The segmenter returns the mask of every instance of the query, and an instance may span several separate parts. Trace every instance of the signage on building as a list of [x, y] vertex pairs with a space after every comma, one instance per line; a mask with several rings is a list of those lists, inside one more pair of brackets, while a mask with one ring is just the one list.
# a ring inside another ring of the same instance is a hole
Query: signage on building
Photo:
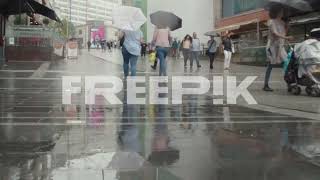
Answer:
[[69, 41], [67, 44], [67, 49], [68, 47], [67, 52], [67, 56], [70, 58], [77, 58], [78, 56], [78, 42], [76, 41]]
[[9, 45], [14, 45], [15, 43], [15, 38], [14, 37], [10, 37], [9, 40]]

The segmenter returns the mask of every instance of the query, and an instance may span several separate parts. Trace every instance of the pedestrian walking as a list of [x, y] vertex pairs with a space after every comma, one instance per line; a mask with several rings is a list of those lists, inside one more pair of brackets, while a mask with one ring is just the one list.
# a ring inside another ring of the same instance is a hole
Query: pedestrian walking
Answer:
[[192, 43], [192, 37], [190, 35], [186, 35], [183, 41], [182, 42], [182, 51], [184, 59], [184, 67], [187, 67], [187, 62], [190, 58], [190, 51]]
[[231, 33], [227, 33], [226, 37], [224, 38], [222, 43], [224, 52], [224, 68], [225, 70], [229, 70], [230, 68], [230, 64], [232, 57], [232, 52], [233, 52], [232, 48], [233, 44], [232, 46], [232, 41], [230, 37], [231, 35]]
[[191, 51], [190, 68], [194, 67], [193, 66], [193, 62], [196, 61], [198, 69], [199, 68], [201, 67], [199, 60], [199, 56], [201, 51], [201, 45], [200, 41], [197, 36], [196, 32], [194, 32], [193, 35], [192, 43], [191, 47]]
[[112, 48], [111, 50], [112, 45], [110, 41], [107, 42], [108, 51], [111, 52], [112, 52]]
[[284, 46], [286, 40], [290, 40], [294, 38], [290, 36], [287, 36], [287, 31], [288, 29], [285, 22], [283, 21], [284, 15], [284, 7], [280, 5], [274, 5], [270, 7], [269, 11], [269, 15], [271, 19], [268, 23], [269, 23], [269, 30], [268, 41], [266, 49], [267, 59], [267, 67], [265, 77], [264, 87], [263, 90], [266, 91], [272, 91], [274, 90], [269, 87], [269, 82], [272, 70], [275, 65], [282, 63], [282, 62], [287, 56], [287, 54]]
[[88, 52], [90, 52], [91, 46], [91, 41], [87, 41]]
[[147, 44], [144, 42], [142, 42], [141, 45], [141, 57], [145, 58], [146, 56], [147, 48]]
[[210, 62], [210, 69], [213, 69], [213, 64], [214, 62], [217, 49], [217, 43], [215, 39], [214, 40], [214, 36], [210, 36], [210, 39], [207, 44], [208, 46], [207, 54], [209, 58]]
[[170, 29], [166, 27], [162, 27], [158, 26], [159, 27], [156, 27], [153, 35], [153, 39], [152, 43], [156, 48], [156, 53], [158, 58], [160, 62], [160, 65], [159, 76], [167, 76], [167, 66], [166, 57], [167, 57], [170, 46], [171, 37], [170, 33]]
[[177, 39], [175, 38], [173, 42], [172, 43], [172, 48], [171, 46], [172, 52], [172, 57], [177, 58], [177, 53], [179, 52], [177, 52], [179, 47]]
[[[143, 36], [141, 31], [140, 30], [134, 31], [123, 30], [120, 37], [121, 38], [125, 36], [124, 42], [122, 48], [122, 53], [124, 61], [123, 66], [124, 73], [125, 79], [128, 75], [129, 77], [129, 68], [131, 72], [130, 76], [136, 76], [136, 66], [138, 58], [141, 52], [141, 44]], [[129, 66], [130, 64], [130, 68]]]

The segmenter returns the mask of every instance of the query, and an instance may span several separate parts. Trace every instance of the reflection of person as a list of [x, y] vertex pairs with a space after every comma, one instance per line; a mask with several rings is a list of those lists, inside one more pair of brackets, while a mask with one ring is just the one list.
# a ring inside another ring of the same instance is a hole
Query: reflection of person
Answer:
[[193, 36], [192, 42], [191, 55], [191, 59], [190, 66], [192, 69], [194, 60], [196, 60], [197, 66], [199, 69], [201, 66], [199, 61], [199, 57], [201, 50], [201, 44], [199, 39], [198, 38], [196, 33], [194, 31]]
[[211, 37], [210, 35], [210, 40], [208, 42], [208, 48], [207, 55], [209, 56], [210, 62], [210, 69], [213, 69], [213, 65], [215, 56], [217, 49], [217, 43], [212, 35]]
[[224, 68], [225, 70], [229, 70], [230, 66], [231, 59], [232, 57], [232, 42], [230, 36], [232, 34], [228, 33], [226, 37], [224, 39], [222, 43], [224, 51]]
[[153, 43], [156, 47], [156, 51], [158, 59], [159, 57], [160, 65], [159, 76], [167, 76], [167, 67], [166, 57], [167, 57], [170, 46], [170, 42], [171, 38], [170, 33], [170, 29], [166, 27], [157, 27], [154, 32], [153, 39]]
[[287, 57], [287, 54], [284, 47], [285, 40], [289, 40], [293, 38], [289, 36], [286, 36], [287, 30], [286, 24], [282, 19], [284, 16], [284, 8], [280, 5], [274, 5], [270, 7], [269, 14], [271, 18], [269, 22], [269, 32], [267, 48], [266, 47], [267, 55], [267, 61], [268, 63], [265, 78], [264, 86], [263, 90], [266, 91], [273, 91], [269, 86], [269, 82], [272, 69], [274, 65], [279, 64]]
[[187, 65], [187, 62], [190, 57], [190, 50], [192, 43], [192, 37], [190, 35], [186, 35], [183, 41], [182, 42], [182, 51], [184, 59], [184, 67], [188, 66]]
[[123, 68], [125, 77], [129, 76], [129, 65], [130, 63], [131, 76], [136, 76], [136, 66], [138, 58], [141, 52], [141, 46], [140, 44], [142, 40], [143, 36], [141, 31], [140, 30], [134, 31], [130, 31], [124, 30], [122, 34], [122, 38], [124, 35], [125, 37], [124, 43], [122, 49], [122, 53], [124, 61]]

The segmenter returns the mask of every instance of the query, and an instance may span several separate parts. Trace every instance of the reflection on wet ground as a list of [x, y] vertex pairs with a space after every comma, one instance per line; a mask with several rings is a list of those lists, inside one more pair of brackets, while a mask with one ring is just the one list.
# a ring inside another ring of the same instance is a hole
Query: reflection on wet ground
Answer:
[[185, 104], [180, 106], [162, 105], [151, 105], [147, 106], [127, 105], [116, 106], [98, 105], [85, 107], [79, 106], [54, 106], [60, 97], [60, 93], [52, 93], [49, 98], [44, 98], [49, 92], [42, 91], [41, 95], [16, 91], [1, 96], [1, 110], [2, 114], [0, 130], [0, 179], [132, 179], [180, 179], [255, 180], [259, 179], [268, 180], [293, 180], [316, 179], [320, 178], [319, 157], [319, 150], [320, 124], [315, 121], [250, 109], [238, 106], [212, 106], [209, 97], [185, 97]]
[[[318, 180], [320, 176], [320, 125], [318, 121], [251, 109], [239, 106], [212, 106], [212, 96], [185, 96], [183, 105], [105, 105], [103, 97], [96, 97], [96, 106], [83, 106], [83, 94], [73, 95], [73, 101], [75, 105], [61, 106], [61, 73], [47, 73], [46, 78], [36, 79], [0, 79], [0, 180], [32, 179], [75, 180], [109, 180], [113, 179], [128, 180], [142, 179], [147, 180], [286, 180]], [[28, 74], [13, 73], [14, 77], [30, 76]], [[125, 103], [126, 97], [125, 92], [119, 95]]]

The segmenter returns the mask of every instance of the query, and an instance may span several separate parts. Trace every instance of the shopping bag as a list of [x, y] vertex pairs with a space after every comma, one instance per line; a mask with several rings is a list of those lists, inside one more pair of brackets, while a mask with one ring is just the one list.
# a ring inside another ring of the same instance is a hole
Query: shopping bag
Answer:
[[157, 53], [153, 52], [149, 54], [149, 60], [151, 64], [154, 64], [156, 60], [156, 54]]

